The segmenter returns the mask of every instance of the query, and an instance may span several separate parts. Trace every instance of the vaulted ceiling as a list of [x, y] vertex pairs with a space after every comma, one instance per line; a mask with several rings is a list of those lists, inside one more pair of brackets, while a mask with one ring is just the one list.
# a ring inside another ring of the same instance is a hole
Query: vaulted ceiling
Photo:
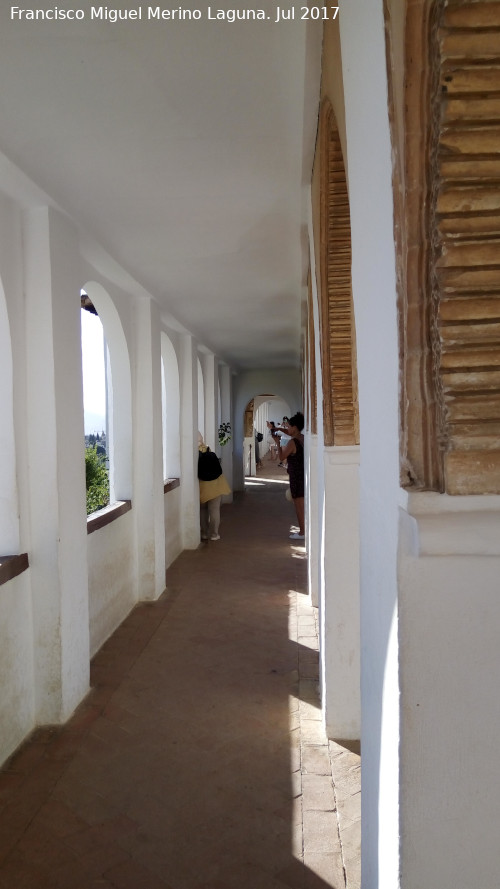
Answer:
[[90, 244], [100, 245], [103, 268], [116, 262], [158, 301], [164, 311], [235, 368], [298, 365], [300, 350], [300, 322], [307, 267], [306, 222], [306, 188], [310, 180], [318, 106], [321, 44], [321, 27], [298, 20], [275, 22], [276, 6], [265, 4], [266, 20], [232, 22], [208, 19], [206, 6], [199, 20], [147, 20], [148, 5], [125, 7], [142, 10], [142, 20], [115, 22], [91, 19], [91, 6], [81, 0], [84, 20], [32, 21], [11, 16], [11, 8], [4, 5], [0, 13], [0, 152], [0, 187], [12, 192], [12, 162], [74, 220]]

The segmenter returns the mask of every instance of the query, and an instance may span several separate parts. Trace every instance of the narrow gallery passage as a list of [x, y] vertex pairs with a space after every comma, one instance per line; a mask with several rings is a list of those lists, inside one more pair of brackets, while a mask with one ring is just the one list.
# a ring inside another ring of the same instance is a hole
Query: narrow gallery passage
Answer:
[[[167, 590], [157, 603], [139, 605], [102, 648], [92, 663], [92, 691], [65, 728], [39, 729], [0, 773], [0, 889], [244, 889], [345, 889], [346, 852], [340, 842], [330, 750], [322, 732], [317, 697], [318, 658], [316, 617], [306, 598], [306, 560], [304, 548], [294, 546], [288, 535], [294, 512], [285, 499], [286, 475], [266, 482], [259, 477], [222, 510], [221, 539], [181, 555], [167, 573]], [[334, 752], [352, 776], [358, 769], [358, 758], [341, 749]]]

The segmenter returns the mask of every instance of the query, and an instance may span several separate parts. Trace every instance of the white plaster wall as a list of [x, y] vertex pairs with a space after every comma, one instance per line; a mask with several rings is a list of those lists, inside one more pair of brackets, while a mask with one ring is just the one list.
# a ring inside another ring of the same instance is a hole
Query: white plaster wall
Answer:
[[102, 528], [95, 531], [87, 536], [89, 608], [90, 658], [94, 655], [125, 618], [137, 602], [134, 558], [135, 536], [133, 510], [126, 513]]
[[324, 523], [325, 491], [324, 462], [322, 455], [324, 446], [323, 429], [323, 399], [320, 330], [320, 318], [318, 297], [316, 259], [314, 249], [314, 241], [312, 195], [309, 189], [308, 198], [309, 209], [308, 224], [310, 248], [311, 280], [315, 350], [317, 429], [317, 435], [306, 434], [306, 531], [309, 557], [308, 568], [308, 587], [312, 605], [318, 607], [320, 647], [320, 680], [322, 692], [322, 701], [324, 700], [325, 654], [324, 599], [325, 584], [324, 571]]
[[500, 672], [500, 497], [454, 497], [411, 494], [408, 512], [401, 510], [399, 629], [401, 653], [401, 870], [403, 889], [415, 889], [432, 885], [444, 889], [454, 889], [458, 886], [478, 886], [494, 889], [498, 886], [498, 838], [500, 829], [498, 737], [500, 730], [500, 702], [497, 683]]
[[[2, 282], [10, 332], [9, 348], [0, 344], [0, 361], [2, 368], [2, 404], [9, 413], [9, 397], [5, 395], [5, 386], [11, 385], [9, 418], [4, 421], [3, 435], [7, 436], [4, 446], [10, 454], [8, 458], [10, 465], [8, 469], [4, 467], [4, 480], [11, 479], [3, 488], [2, 495], [10, 500], [8, 526], [0, 535], [0, 549], [4, 555], [27, 550], [29, 542], [29, 490], [27, 468], [28, 463], [27, 450], [26, 381], [25, 299], [23, 288], [22, 218], [20, 210], [15, 203], [0, 194], [0, 277]], [[5, 365], [11, 360], [11, 372]], [[10, 509], [13, 505], [15, 509], [14, 517]]]
[[33, 635], [30, 580], [29, 570], [0, 586], [1, 609], [0, 632], [0, 667], [1, 685], [0, 708], [0, 765], [8, 758], [34, 726], [35, 710], [33, 648]]
[[198, 411], [198, 418], [197, 427], [203, 438], [205, 438], [205, 397], [204, 395], [205, 387], [203, 368], [200, 360], [198, 356], [197, 363], [197, 377], [198, 395], [197, 399]]
[[178, 487], [164, 494], [164, 515], [165, 537], [165, 568], [168, 568], [182, 551], [181, 516], [181, 492], [180, 487]]
[[[22, 254], [21, 215], [14, 203], [0, 195], [0, 276], [4, 290], [0, 297], [0, 322], [2, 329], [0, 336], [0, 356], [2, 400], [2, 431], [0, 435], [2, 470], [0, 496], [3, 500], [0, 528], [0, 549], [2, 556], [27, 551], [29, 543], [29, 525], [27, 513], [28, 486], [26, 448], [26, 421], [25, 320], [22, 284]], [[30, 570], [0, 586], [0, 674], [1, 678], [0, 713], [0, 765], [4, 762], [33, 728], [35, 717], [35, 704], [31, 586]]]
[[4, 555], [19, 553], [19, 517], [16, 476], [16, 458], [14, 428], [13, 397], [13, 371], [10, 327], [2, 285], [0, 279], [0, 402], [2, 406], [2, 421], [0, 425], [0, 552]]
[[220, 450], [218, 436], [219, 397], [218, 378], [218, 361], [216, 357], [213, 353], [206, 353], [201, 355], [200, 359], [203, 370], [203, 376], [204, 390], [203, 394], [204, 410], [204, 438], [207, 445], [220, 456]]
[[163, 429], [164, 473], [165, 478], [178, 478], [180, 474], [180, 385], [178, 359], [171, 335], [162, 330], [161, 335], [161, 349], [163, 361], [165, 405]]
[[306, 484], [306, 506], [307, 512], [306, 529], [308, 560], [308, 592], [313, 606], [318, 607], [319, 599], [319, 576], [320, 570], [319, 566], [320, 548], [320, 528], [319, 523], [320, 513], [319, 502], [323, 502], [323, 489], [319, 486], [318, 471], [318, 442], [317, 435], [308, 435], [305, 440], [306, 444], [305, 480]]
[[387, 82], [383, 8], [383, 0], [350, 0], [339, 9], [346, 119], [347, 155], [352, 241], [352, 278], [357, 340], [360, 422], [360, 503], [362, 762], [362, 889], [396, 889], [399, 885], [398, 775], [399, 771], [399, 703], [397, 625], [397, 566], [399, 475], [398, 416], [398, 352], [391, 153], [387, 100]]
[[254, 438], [250, 437], [245, 437], [243, 443], [243, 465], [245, 477], [248, 477], [256, 474], [255, 457], [255, 449]]
[[67, 719], [88, 689], [89, 668], [85, 501], [85, 473], [82, 455], [83, 429], [83, 400], [80, 349], [80, 270], [76, 233], [69, 221], [53, 210], [40, 207], [25, 213], [23, 235], [25, 265], [27, 389], [27, 425], [29, 464], [30, 571], [32, 587], [35, 642], [36, 717], [39, 722], [58, 722]]
[[199, 405], [198, 401], [200, 364], [197, 355], [196, 341], [188, 334], [182, 336], [181, 343], [180, 374], [181, 398], [181, 528], [183, 548], [196, 549], [200, 542], [200, 515], [199, 484], [197, 475], [198, 441], [199, 422]]
[[360, 696], [360, 613], [359, 590], [359, 447], [328, 447], [324, 453], [326, 502], [325, 507], [325, 586], [323, 610], [324, 614], [324, 668], [322, 696], [326, 732], [329, 738], [351, 740], [359, 739], [361, 727]]
[[158, 598], [165, 589], [165, 540], [164, 517], [162, 416], [161, 391], [161, 340], [160, 317], [157, 305], [150, 299], [143, 298], [135, 302], [136, 359], [133, 376], [135, 393], [134, 406], [134, 437], [136, 445], [134, 449], [134, 477], [133, 498], [138, 574], [138, 599], [143, 600]]

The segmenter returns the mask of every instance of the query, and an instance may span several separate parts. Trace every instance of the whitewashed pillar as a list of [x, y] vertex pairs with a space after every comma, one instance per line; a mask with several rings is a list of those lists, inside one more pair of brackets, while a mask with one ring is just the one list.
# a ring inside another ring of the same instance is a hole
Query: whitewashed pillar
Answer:
[[323, 612], [324, 630], [323, 675], [324, 687], [323, 700], [325, 725], [328, 738], [355, 740], [360, 738], [360, 597], [359, 562], [359, 446], [337, 447], [324, 448], [325, 495], [324, 532], [325, 537], [324, 556], [325, 582]]
[[[224, 364], [219, 364], [219, 379], [221, 398], [221, 422], [225, 423], [230, 421], [232, 430], [231, 435], [231, 440], [221, 449], [222, 453], [221, 455], [223, 472], [232, 489], [233, 487], [233, 454], [234, 432], [233, 404], [232, 395], [232, 375], [231, 368]], [[233, 493], [224, 496], [224, 502], [232, 502], [233, 498]]]
[[306, 439], [306, 471], [307, 515], [306, 529], [308, 560], [308, 590], [313, 606], [318, 607], [319, 599], [319, 589], [320, 577], [319, 560], [321, 544], [320, 535], [318, 475], [318, 440], [317, 435], [309, 435]]
[[33, 600], [35, 667], [35, 719], [37, 723], [59, 723], [67, 719], [86, 693], [89, 685], [89, 628], [82, 371], [81, 357], [80, 292], [81, 283], [76, 235], [68, 219], [44, 206], [25, 213], [24, 220], [25, 275], [27, 347], [27, 417], [30, 497], [30, 571]]
[[163, 474], [160, 319], [159, 309], [153, 300], [144, 298], [137, 301], [135, 310], [136, 354], [137, 358], [135, 366], [136, 384], [135, 414], [134, 481], [133, 507], [136, 532], [138, 576], [138, 599], [143, 600], [153, 600], [159, 597], [165, 588], [165, 540]]
[[214, 354], [211, 353], [203, 355], [201, 359], [203, 368], [205, 411], [205, 443], [215, 452], [219, 452], [218, 443], [218, 362]]
[[181, 436], [181, 502], [182, 544], [184, 549], [196, 549], [200, 542], [199, 489], [197, 473], [198, 447], [198, 356], [195, 342], [190, 335], [183, 335], [181, 342], [180, 376], [181, 406], [180, 426]]

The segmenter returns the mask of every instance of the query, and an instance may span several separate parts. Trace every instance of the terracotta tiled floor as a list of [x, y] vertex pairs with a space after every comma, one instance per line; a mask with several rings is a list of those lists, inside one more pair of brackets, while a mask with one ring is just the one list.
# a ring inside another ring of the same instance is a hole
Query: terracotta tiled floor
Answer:
[[[92, 664], [92, 691], [65, 728], [39, 730], [0, 773], [0, 889], [300, 889], [343, 889], [345, 882], [328, 747], [321, 730], [317, 696], [317, 640], [314, 613], [305, 596], [306, 552], [287, 538], [294, 511], [284, 498], [286, 474], [266, 463], [256, 482], [222, 511], [221, 540], [182, 554], [167, 573], [167, 591], [157, 603], [139, 605], [105, 645]], [[261, 485], [263, 476], [276, 480]]]

